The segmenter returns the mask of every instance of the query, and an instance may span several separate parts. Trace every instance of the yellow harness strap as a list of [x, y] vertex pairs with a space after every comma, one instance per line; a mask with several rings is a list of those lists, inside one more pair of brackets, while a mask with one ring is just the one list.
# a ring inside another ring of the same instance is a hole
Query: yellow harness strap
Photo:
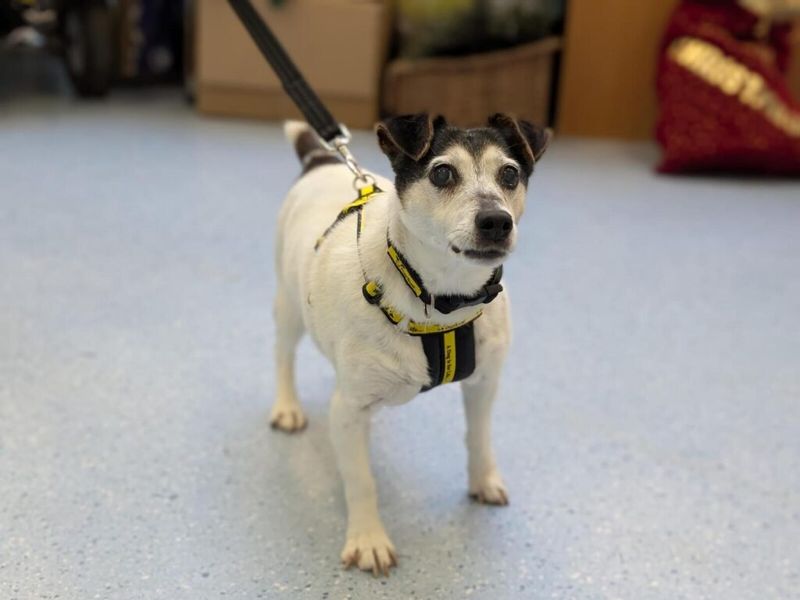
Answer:
[[406, 320], [405, 332], [413, 336], [419, 336], [433, 334], [439, 334], [449, 332], [459, 328], [472, 322], [481, 316], [483, 310], [480, 310], [474, 315], [469, 318], [447, 325], [442, 325], [431, 323], [421, 323], [409, 319], [402, 313], [390, 305], [381, 302], [382, 298], [382, 288], [377, 282], [370, 280], [363, 286], [362, 291], [365, 298], [370, 304], [378, 305], [392, 324], [398, 325]]
[[363, 215], [363, 208], [369, 202], [378, 194], [383, 191], [375, 184], [371, 184], [358, 189], [358, 196], [356, 199], [344, 206], [334, 221], [317, 240], [315, 244], [315, 250], [318, 250], [322, 242], [339, 223], [351, 213], [356, 212], [358, 216], [357, 229], [357, 237], [359, 239], [364, 226]]
[[[382, 302], [383, 290], [377, 281], [368, 279], [361, 290], [367, 302], [379, 307], [388, 320], [406, 334], [420, 338], [427, 361], [430, 378], [430, 384], [424, 386], [421, 391], [426, 391], [438, 385], [461, 380], [472, 374], [475, 368], [475, 348], [473, 322], [483, 314], [480, 309], [470, 318], [447, 325], [417, 322], [412, 320], [392, 306]], [[358, 219], [356, 229], [357, 245], [364, 227], [364, 206], [382, 191], [374, 184], [359, 189], [357, 198], [342, 209], [336, 219], [316, 242], [316, 250], [337, 224], [350, 214], [356, 211]], [[408, 265], [394, 246], [388, 241], [387, 253], [413, 293], [427, 304], [431, 303], [431, 298], [415, 271]]]
[[427, 298], [426, 305], [430, 300], [430, 296], [423, 289], [422, 285], [418, 281], [418, 277], [415, 277], [411, 270], [401, 258], [395, 247], [391, 243], [387, 243], [387, 253], [393, 262], [395, 266], [405, 280], [407, 284], [417, 297], [422, 297], [424, 293]]
[[398, 272], [400, 273], [409, 289], [425, 304], [442, 314], [449, 314], [459, 309], [487, 304], [494, 300], [503, 288], [500, 283], [503, 271], [502, 266], [496, 268], [487, 282], [474, 294], [470, 296], [458, 295], [431, 295], [423, 284], [422, 279], [387, 236], [387, 253]]

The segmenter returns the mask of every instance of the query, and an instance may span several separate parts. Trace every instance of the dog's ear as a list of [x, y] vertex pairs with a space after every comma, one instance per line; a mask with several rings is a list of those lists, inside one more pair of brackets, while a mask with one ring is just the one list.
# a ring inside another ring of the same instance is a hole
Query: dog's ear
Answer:
[[442, 115], [437, 115], [433, 120], [433, 126], [434, 132], [438, 130], [447, 126], [448, 124], [445, 117]]
[[508, 115], [498, 113], [489, 118], [489, 126], [497, 130], [504, 139], [515, 156], [521, 163], [529, 175], [533, 169], [533, 165], [539, 160], [546, 150], [553, 136], [551, 128], [541, 127], [524, 120], [518, 120]]
[[443, 117], [437, 117], [435, 121], [426, 113], [420, 113], [389, 118], [377, 124], [376, 131], [380, 147], [393, 163], [402, 155], [406, 156], [417, 162], [429, 151], [435, 128], [444, 124]]

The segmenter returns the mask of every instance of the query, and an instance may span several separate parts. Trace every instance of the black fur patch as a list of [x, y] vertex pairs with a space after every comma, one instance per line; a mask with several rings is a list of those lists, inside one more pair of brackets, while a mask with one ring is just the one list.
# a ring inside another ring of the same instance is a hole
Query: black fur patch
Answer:
[[448, 126], [443, 126], [435, 130], [428, 152], [416, 161], [405, 155], [396, 156], [392, 161], [392, 166], [396, 176], [396, 187], [400, 194], [412, 184], [425, 176], [428, 165], [434, 157], [446, 153], [448, 149], [456, 145], [464, 148], [476, 159], [480, 157], [490, 145], [496, 146], [508, 156], [516, 158], [501, 135], [493, 128], [462, 129]]
[[[435, 123], [426, 112], [412, 115], [405, 115], [386, 120], [378, 124], [376, 128], [379, 144], [383, 152], [392, 160], [404, 155], [415, 161], [419, 160], [429, 149], [435, 130]], [[444, 121], [437, 118], [436, 123], [441, 123]]]
[[490, 117], [487, 128], [463, 129], [449, 126], [444, 118], [439, 116], [432, 120], [426, 113], [415, 114], [386, 119], [376, 127], [381, 148], [390, 160], [396, 179], [395, 184], [400, 194], [413, 183], [424, 177], [429, 163], [433, 157], [443, 154], [453, 145], [460, 145], [477, 158], [491, 145], [497, 146], [502, 152], [516, 160], [522, 167], [522, 182], [525, 186], [533, 171], [534, 164], [542, 156], [552, 136], [551, 130], [523, 121], [519, 121], [507, 115], [499, 114]]
[[548, 128], [543, 128], [523, 120], [517, 120], [505, 114], [497, 113], [489, 118], [488, 123], [494, 129], [503, 137], [514, 157], [522, 166], [529, 178], [533, 170], [535, 162], [539, 160], [546, 150], [552, 137], [552, 131]]
[[316, 135], [309, 129], [307, 129], [298, 136], [295, 142], [295, 150], [298, 157], [303, 160], [307, 154], [314, 150], [323, 149]]
[[326, 155], [315, 156], [306, 162], [303, 166], [302, 174], [305, 174], [318, 167], [331, 164], [343, 164], [340, 159], [330, 154]]
[[295, 145], [296, 154], [303, 164], [302, 174], [305, 174], [315, 168], [323, 165], [341, 163], [338, 158], [324, 149], [315, 133], [310, 130], [306, 130], [301, 133], [296, 140]]

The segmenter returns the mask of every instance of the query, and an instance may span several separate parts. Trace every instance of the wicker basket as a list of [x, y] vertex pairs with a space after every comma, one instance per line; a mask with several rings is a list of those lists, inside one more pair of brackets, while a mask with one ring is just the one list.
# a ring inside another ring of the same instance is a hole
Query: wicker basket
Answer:
[[455, 124], [463, 126], [476, 126], [485, 124], [488, 115], [498, 112], [505, 112], [545, 125], [549, 120], [554, 61], [561, 44], [561, 38], [550, 37], [542, 40], [509, 49], [458, 57], [434, 58], [415, 60], [402, 59], [391, 62], [386, 69], [383, 90], [383, 110], [393, 115], [428, 111], [433, 114], [442, 114]]

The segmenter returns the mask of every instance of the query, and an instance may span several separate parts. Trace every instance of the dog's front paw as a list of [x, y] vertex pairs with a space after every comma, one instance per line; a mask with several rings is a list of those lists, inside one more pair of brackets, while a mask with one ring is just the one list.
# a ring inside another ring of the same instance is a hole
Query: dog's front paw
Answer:
[[271, 428], [289, 433], [293, 433], [303, 430], [307, 425], [308, 421], [300, 405], [294, 404], [276, 403], [271, 410], [270, 421]]
[[366, 571], [372, 571], [373, 575], [377, 577], [381, 574], [389, 576], [389, 569], [397, 565], [396, 552], [392, 542], [382, 528], [378, 531], [358, 534], [348, 534], [347, 540], [341, 555], [341, 560], [345, 569], [355, 565], [360, 569]]
[[509, 505], [509, 496], [507, 490], [500, 474], [497, 471], [493, 470], [476, 481], [471, 482], [469, 491], [470, 497], [483, 504], [498, 505]]

